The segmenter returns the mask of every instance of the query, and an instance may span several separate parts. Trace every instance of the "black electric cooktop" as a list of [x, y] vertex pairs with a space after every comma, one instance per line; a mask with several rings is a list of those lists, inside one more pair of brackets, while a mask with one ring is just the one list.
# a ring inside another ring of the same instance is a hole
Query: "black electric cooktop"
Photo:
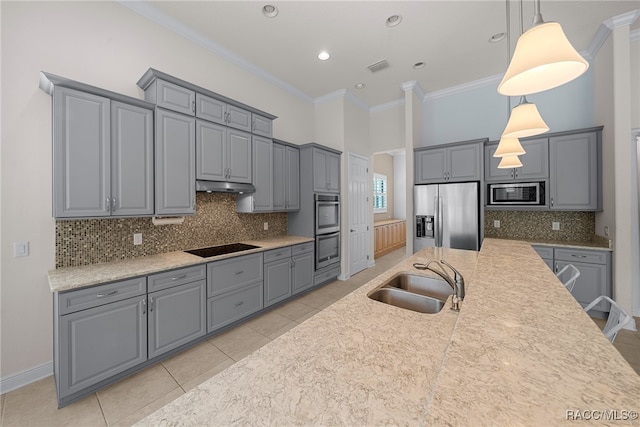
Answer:
[[205, 258], [238, 252], [253, 249], [260, 248], [257, 246], [239, 243], [235, 243], [233, 244], [222, 245], [185, 251], [186, 252], [200, 257]]

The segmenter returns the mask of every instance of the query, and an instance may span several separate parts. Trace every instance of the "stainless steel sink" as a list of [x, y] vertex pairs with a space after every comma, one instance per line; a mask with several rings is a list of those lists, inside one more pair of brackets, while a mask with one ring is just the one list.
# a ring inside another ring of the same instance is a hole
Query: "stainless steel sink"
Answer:
[[406, 291], [401, 289], [390, 287], [380, 287], [368, 294], [368, 298], [398, 307], [422, 313], [428, 313], [432, 314], [440, 312], [444, 306], [446, 302], [434, 298]]
[[381, 286], [384, 287], [402, 289], [412, 293], [418, 294], [434, 298], [442, 301], [446, 301], [448, 297], [452, 295], [453, 290], [450, 284], [440, 278], [428, 277], [410, 274], [397, 274]]

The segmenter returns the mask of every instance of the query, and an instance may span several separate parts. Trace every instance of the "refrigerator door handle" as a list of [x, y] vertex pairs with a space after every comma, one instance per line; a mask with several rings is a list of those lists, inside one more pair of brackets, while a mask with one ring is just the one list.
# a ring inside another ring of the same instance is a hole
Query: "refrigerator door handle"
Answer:
[[443, 225], [444, 221], [443, 220], [443, 208], [442, 197], [438, 196], [438, 216], [439, 220], [438, 224], [439, 230], [439, 236], [438, 247], [442, 247], [443, 245], [443, 232], [444, 234]]
[[440, 237], [439, 232], [440, 234], [440, 230], [439, 201], [439, 197], [435, 195], [434, 200], [434, 216], [433, 220], [434, 242], [434, 246], [438, 247]]

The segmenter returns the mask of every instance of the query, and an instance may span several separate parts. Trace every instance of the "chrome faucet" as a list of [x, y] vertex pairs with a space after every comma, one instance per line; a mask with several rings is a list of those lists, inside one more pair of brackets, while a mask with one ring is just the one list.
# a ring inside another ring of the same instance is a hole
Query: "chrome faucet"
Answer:
[[[461, 273], [455, 268], [444, 260], [437, 261], [433, 260], [425, 264], [415, 263], [413, 266], [418, 269], [426, 269], [436, 274], [446, 281], [452, 288], [454, 292], [452, 298], [452, 309], [456, 311], [460, 311], [460, 302], [464, 299], [465, 291], [464, 279]], [[454, 279], [446, 272], [442, 266], [442, 264], [450, 268], [454, 274]], [[430, 267], [431, 263], [436, 263], [439, 267], [439, 271]]]

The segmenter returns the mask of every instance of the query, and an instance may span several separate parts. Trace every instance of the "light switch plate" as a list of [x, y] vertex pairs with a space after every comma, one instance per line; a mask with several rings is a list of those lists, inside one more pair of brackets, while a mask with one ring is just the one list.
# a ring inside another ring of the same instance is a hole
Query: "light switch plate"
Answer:
[[142, 245], [142, 233], [137, 233], [133, 234], [133, 244], [136, 245]]
[[560, 222], [552, 222], [552, 229], [553, 231], [557, 231], [560, 230]]
[[29, 242], [27, 241], [25, 242], [14, 242], [14, 257], [22, 257], [29, 256]]
[[494, 220], [494, 228], [500, 228], [500, 220]]

